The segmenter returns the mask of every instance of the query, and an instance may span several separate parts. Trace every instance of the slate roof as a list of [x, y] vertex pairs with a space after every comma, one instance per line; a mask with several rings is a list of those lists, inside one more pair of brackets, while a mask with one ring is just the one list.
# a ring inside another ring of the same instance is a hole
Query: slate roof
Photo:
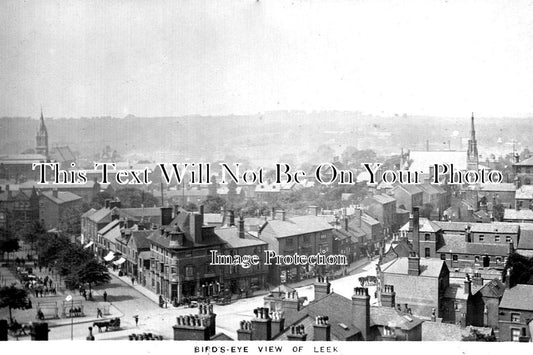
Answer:
[[471, 223], [470, 226], [472, 232], [499, 233], [508, 233], [515, 234], [519, 232], [519, 226], [513, 224], [503, 223]]
[[522, 185], [518, 190], [517, 188], [515, 195], [515, 199], [533, 199], [533, 185]]
[[531, 157], [517, 163], [514, 163], [513, 166], [533, 166], [533, 157]]
[[53, 196], [53, 191], [46, 191], [48, 192], [43, 192], [41, 195], [48, 198], [49, 199], [53, 202], [57, 204], [62, 204], [76, 201], [81, 199], [83, 198], [73, 193], [69, 192], [58, 191], [57, 193], [57, 197]]
[[[423, 232], [432, 233], [439, 231], [441, 229], [439, 224], [426, 218], [419, 218], [419, 232]], [[412, 220], [410, 220], [400, 228], [400, 231], [404, 231], [408, 232], [413, 230], [412, 224]]]
[[277, 219], [267, 221], [267, 227], [263, 230], [266, 234], [269, 227], [273, 231], [274, 237], [279, 238], [287, 237], [291, 236], [323, 231], [331, 230], [334, 228], [321, 217], [315, 216], [298, 216], [296, 217], [288, 218], [284, 221]]
[[[443, 267], [445, 267], [445, 263], [443, 260], [430, 258], [420, 258], [420, 276], [438, 278], [441, 272]], [[381, 268], [382, 272], [397, 274], [408, 275], [408, 257], [400, 257], [382, 265]]]
[[148, 236], [153, 232], [150, 230], [141, 230], [139, 231], [132, 231], [132, 237], [138, 250], [143, 249], [150, 249], [150, 243], [148, 239]]
[[55, 147], [51, 149], [50, 155], [51, 159], [60, 162], [75, 161], [76, 159], [73, 153], [68, 146], [63, 146], [59, 147]]
[[472, 292], [473, 294], [480, 293], [482, 296], [487, 297], [494, 297], [498, 298], [502, 297], [506, 288], [504, 284], [498, 279], [493, 279], [488, 283], [480, 287], [476, 287], [472, 284]]
[[502, 243], [493, 244], [487, 243], [480, 243], [466, 242], [463, 235], [446, 234], [442, 236], [444, 244], [436, 251], [439, 253], [453, 253], [458, 254], [481, 255], [507, 256], [509, 252], [509, 245]]
[[533, 250], [533, 230], [530, 230], [522, 228], [521, 231], [518, 245], [518, 249], [524, 249]]
[[383, 194], [377, 194], [371, 197], [379, 203], [381, 204], [385, 204], [397, 201], [393, 197]]
[[81, 215], [81, 218], [86, 218], [90, 216], [95, 212], [96, 212], [96, 209], [92, 208], [90, 209]]
[[394, 188], [400, 188], [407, 192], [408, 194], [413, 195], [421, 193], [423, 193], [422, 188], [421, 190], [418, 186], [411, 184], [399, 184]]
[[102, 235], [106, 233], [117, 225], [119, 224], [119, 220], [114, 220], [99, 230], [97, 233]]
[[[314, 319], [318, 316], [328, 315], [331, 326], [331, 335], [333, 340], [344, 340], [360, 333], [360, 329], [352, 324], [352, 300], [335, 293], [331, 293], [317, 301], [313, 301], [307, 306], [295, 314], [290, 314], [285, 324], [290, 325], [303, 324], [308, 335], [308, 339], [312, 339]], [[410, 330], [423, 322], [415, 316], [409, 316], [410, 320], [402, 313], [391, 307], [380, 307], [370, 306], [370, 326], [392, 326], [400, 328], [404, 330]], [[286, 339], [286, 331], [275, 340], [281, 340]]]
[[533, 285], [519, 284], [509, 289], [505, 289], [502, 300], [500, 304], [500, 308], [512, 309], [521, 310], [533, 311]]
[[[202, 229], [202, 242], [195, 242], [191, 234], [190, 227], [192, 213], [181, 211], [171, 222], [168, 226], [163, 227], [166, 231], [173, 232], [177, 232], [183, 234], [185, 238], [183, 246], [172, 248], [174, 249], [185, 249], [197, 247], [201, 247], [221, 245], [226, 244], [223, 240], [213, 232], [213, 227], [209, 228], [204, 226]], [[161, 230], [153, 230], [148, 239], [152, 242], [165, 248], [170, 248], [170, 238], [161, 235]]]
[[458, 299], [467, 300], [469, 295], [469, 294], [465, 293], [464, 286], [465, 285], [459, 284], [451, 284], [445, 289], [444, 294], [444, 298], [453, 299]]
[[239, 229], [235, 226], [230, 227], [226, 227], [220, 228], [215, 230], [216, 235], [230, 246], [230, 247], [235, 248], [251, 247], [256, 246], [267, 245], [267, 243], [251, 235], [245, 231], [244, 238], [239, 238]]
[[533, 210], [527, 209], [516, 210], [514, 209], [505, 209], [504, 212], [504, 219], [515, 220], [533, 220]]
[[514, 183], [496, 183], [494, 184], [481, 184], [479, 185], [479, 189], [480, 191], [493, 192], [513, 192], [517, 189]]

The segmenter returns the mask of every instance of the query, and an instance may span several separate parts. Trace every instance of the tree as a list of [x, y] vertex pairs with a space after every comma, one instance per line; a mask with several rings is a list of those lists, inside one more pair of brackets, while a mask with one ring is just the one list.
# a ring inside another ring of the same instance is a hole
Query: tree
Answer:
[[517, 253], [513, 253], [509, 255], [503, 274], [503, 281], [507, 283], [507, 271], [510, 267], [511, 269], [509, 284], [511, 288], [517, 284], [533, 284], [533, 258], [529, 258], [521, 255]]
[[204, 200], [203, 204], [205, 209], [205, 213], [219, 213], [222, 207], [226, 206], [226, 201], [222, 198], [218, 196], [207, 196], [206, 200]]
[[46, 231], [43, 226], [39, 221], [34, 221], [27, 225], [20, 230], [18, 234], [20, 238], [26, 243], [31, 245], [32, 250], [34, 250], [35, 244], [42, 236], [46, 234]]
[[118, 197], [121, 202], [123, 208], [138, 208], [144, 205], [145, 207], [152, 206], [157, 206], [159, 201], [150, 193], [140, 189], [134, 188], [124, 188], [116, 191], [115, 197]]
[[59, 225], [60, 230], [71, 235], [79, 235], [81, 232], [81, 208], [76, 206], [72, 206], [63, 210], [60, 216]]
[[6, 229], [0, 228], [0, 251], [2, 254], [7, 253], [8, 255], [8, 261], [9, 259], [9, 253], [15, 252], [15, 251], [19, 250], [20, 246], [19, 245], [19, 240], [13, 236], [13, 233]]
[[108, 283], [111, 279], [107, 267], [99, 262], [93, 258], [94, 259], [89, 260], [82, 265], [77, 269], [77, 273], [78, 279], [80, 283], [88, 283], [90, 292], [92, 285]]
[[505, 208], [501, 203], [493, 206], [493, 216], [495, 221], [503, 221], [503, 220]]
[[23, 289], [17, 288], [15, 284], [10, 285], [12, 286], [5, 286], [0, 288], [0, 308], [8, 307], [9, 313], [10, 321], [13, 322], [12, 313], [12, 309], [25, 309], [28, 303], [28, 295], [27, 291]]

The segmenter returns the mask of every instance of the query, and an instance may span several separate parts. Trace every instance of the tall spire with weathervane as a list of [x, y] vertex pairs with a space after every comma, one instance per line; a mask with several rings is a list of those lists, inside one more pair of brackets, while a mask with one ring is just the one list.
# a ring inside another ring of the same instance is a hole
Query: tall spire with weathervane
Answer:
[[478, 169], [479, 159], [477, 145], [477, 141], [475, 135], [474, 119], [474, 115], [472, 112], [471, 122], [471, 126], [470, 139], [468, 140], [467, 161], [467, 170], [473, 170], [477, 171]]
[[37, 154], [40, 154], [45, 156], [47, 161], [49, 158], [48, 135], [44, 120], [43, 112], [42, 109], [42, 105], [41, 107], [40, 126], [36, 136], [36, 149], [35, 149]]

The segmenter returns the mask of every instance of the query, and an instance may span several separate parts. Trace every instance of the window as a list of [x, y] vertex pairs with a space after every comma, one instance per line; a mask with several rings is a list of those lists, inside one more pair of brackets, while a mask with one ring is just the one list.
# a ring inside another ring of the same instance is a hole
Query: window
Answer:
[[431, 254], [430, 248], [425, 248], [425, 257], [428, 258], [432, 255]]
[[310, 242], [310, 237], [309, 235], [305, 235], [303, 238], [304, 245], [305, 244], [309, 244]]
[[506, 236], [506, 241], [507, 243], [511, 243], [512, 242], [512, 238], [510, 236]]
[[286, 238], [286, 247], [289, 248], [293, 248], [294, 246], [294, 240], [292, 238], [288, 238], [287, 240]]
[[519, 323], [520, 321], [520, 313], [511, 313], [511, 322], [514, 322]]
[[193, 277], [194, 275], [194, 266], [190, 265], [188, 265], [187, 267], [186, 265], [185, 272], [185, 276], [188, 277]]
[[325, 234], [321, 234], [320, 237], [321, 240], [325, 240], [327, 237], [327, 235]]
[[440, 255], [441, 260], [446, 260], [446, 254], [442, 253]]
[[501, 257], [497, 257], [496, 260], [496, 261], [499, 265], [502, 261]]
[[427, 232], [424, 236], [424, 240], [426, 241], [430, 241], [430, 234], [428, 233]]
[[484, 235], [479, 235], [479, 242], [483, 242], [484, 240]]
[[495, 236], [495, 242], [498, 242], [496, 243], [500, 242], [500, 236]]
[[511, 329], [511, 340], [514, 342], [518, 342], [520, 337], [520, 329]]
[[457, 261], [458, 259], [458, 255], [452, 255], [452, 259], [453, 261]]

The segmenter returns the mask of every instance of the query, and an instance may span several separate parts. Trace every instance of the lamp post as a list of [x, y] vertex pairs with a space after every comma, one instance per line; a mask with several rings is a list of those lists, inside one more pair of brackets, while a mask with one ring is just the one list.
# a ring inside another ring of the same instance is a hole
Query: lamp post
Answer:
[[[71, 342], [73, 339], [73, 319], [72, 312], [69, 312], [71, 319]], [[69, 294], [66, 298], [65, 300], [68, 302], [70, 301], [71, 303], [71, 311], [73, 308], [73, 297]]]

